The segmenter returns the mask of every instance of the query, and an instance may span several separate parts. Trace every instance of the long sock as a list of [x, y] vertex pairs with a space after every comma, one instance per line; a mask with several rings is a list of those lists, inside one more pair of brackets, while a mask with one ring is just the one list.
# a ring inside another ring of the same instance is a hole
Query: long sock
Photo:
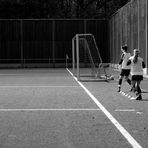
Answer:
[[137, 86], [137, 90], [138, 94], [141, 94], [141, 90], [139, 86]]
[[131, 80], [129, 79], [127, 79], [128, 84], [131, 85]]
[[122, 82], [122, 79], [120, 77], [118, 84], [118, 86], [121, 86]]

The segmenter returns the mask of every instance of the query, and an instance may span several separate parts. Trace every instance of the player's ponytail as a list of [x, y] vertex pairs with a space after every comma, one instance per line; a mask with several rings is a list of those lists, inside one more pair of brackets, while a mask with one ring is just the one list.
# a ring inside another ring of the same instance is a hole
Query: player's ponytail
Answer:
[[140, 51], [138, 50], [140, 49], [134, 49], [134, 54], [133, 63], [137, 63], [138, 59], [138, 55]]
[[138, 55], [135, 55], [133, 59], [133, 63], [137, 63], [138, 59]]

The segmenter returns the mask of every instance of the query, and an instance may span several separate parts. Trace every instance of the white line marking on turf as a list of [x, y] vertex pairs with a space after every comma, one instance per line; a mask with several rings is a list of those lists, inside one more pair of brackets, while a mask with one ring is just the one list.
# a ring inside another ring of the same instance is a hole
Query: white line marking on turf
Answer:
[[138, 114], [143, 114], [143, 112], [135, 112]]
[[1, 73], [0, 76], [17, 76], [21, 75], [20, 76], [25, 74], [11, 74], [5, 73]]
[[9, 112], [22, 111], [97, 111], [101, 109], [0, 109], [0, 112], [6, 112], [11, 111]]
[[114, 118], [102, 104], [94, 97], [91, 93], [82, 83], [78, 81], [76, 77], [74, 77], [72, 73], [71, 73], [69, 69], [66, 70], [73, 76], [73, 77], [77, 82], [85, 91], [97, 105], [108, 118], [115, 126], [120, 132], [127, 140], [132, 146], [134, 148], [142, 148], [142, 146], [134, 139], [122, 125]]
[[74, 87], [81, 87], [79, 86], [47, 86], [49, 85], [45, 86], [47, 85], [43, 86], [39, 85], [34, 86], [28, 85], [2, 85], [4, 86], [0, 86], [0, 88], [53, 88], [51, 87], [55, 88], [53, 87], [57, 88], [61, 88]]
[[137, 110], [131, 109], [117, 109], [114, 111], [125, 112], [135, 112]]

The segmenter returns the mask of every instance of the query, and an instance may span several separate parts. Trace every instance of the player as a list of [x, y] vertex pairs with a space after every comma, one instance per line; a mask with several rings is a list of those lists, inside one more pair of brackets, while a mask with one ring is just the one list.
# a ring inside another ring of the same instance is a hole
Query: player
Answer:
[[121, 58], [119, 64], [120, 66], [121, 64], [121, 70], [119, 79], [118, 84], [118, 92], [122, 91], [121, 90], [121, 86], [123, 78], [125, 77], [125, 80], [129, 83], [127, 84], [131, 85], [131, 80], [129, 79], [130, 71], [130, 67], [131, 66], [127, 65], [127, 62], [131, 56], [131, 54], [127, 52], [128, 48], [126, 45], [124, 47], [123, 45], [121, 49], [122, 53]]
[[127, 65], [131, 65], [131, 76], [132, 76], [131, 78], [132, 82], [132, 86], [136, 86], [135, 87], [137, 93], [136, 94], [136, 100], [142, 100], [141, 91], [140, 84], [143, 79], [143, 68], [145, 68], [145, 64], [142, 58], [140, 57], [139, 56], [140, 50], [138, 49], [134, 49], [134, 54], [131, 58], [130, 56], [128, 63], [127, 61]]

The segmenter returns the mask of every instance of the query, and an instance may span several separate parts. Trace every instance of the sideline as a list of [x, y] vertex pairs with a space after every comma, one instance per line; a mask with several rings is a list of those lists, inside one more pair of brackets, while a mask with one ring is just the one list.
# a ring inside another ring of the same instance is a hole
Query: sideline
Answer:
[[12, 112], [23, 111], [21, 112], [26, 111], [30, 112], [37, 111], [97, 111], [98, 110], [99, 111], [101, 109], [93, 109], [89, 108], [91, 109], [87, 108], [89, 109], [0, 109], [0, 112], [10, 112], [8, 111]]
[[62, 85], [64, 86], [60, 86], [56, 85], [58, 86], [53, 85], [55, 86], [52, 86], [48, 85], [50, 86], [46, 85], [5, 85], [1, 86], [0, 84], [0, 88], [67, 88], [72, 87], [72, 88], [76, 87], [76, 88], [81, 86], [68, 86], [68, 85], [66, 86]]
[[84, 90], [91, 98], [102, 111], [114, 125], [127, 140], [132, 146], [134, 148], [142, 148], [142, 146], [134, 139], [122, 125], [113, 117], [101, 103], [94, 97], [91, 93], [82, 83], [78, 81], [76, 77], [74, 77], [70, 70], [66, 68], [67, 70], [70, 74], [77, 82]]

